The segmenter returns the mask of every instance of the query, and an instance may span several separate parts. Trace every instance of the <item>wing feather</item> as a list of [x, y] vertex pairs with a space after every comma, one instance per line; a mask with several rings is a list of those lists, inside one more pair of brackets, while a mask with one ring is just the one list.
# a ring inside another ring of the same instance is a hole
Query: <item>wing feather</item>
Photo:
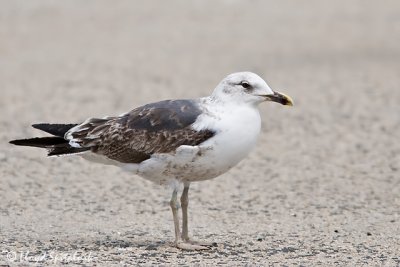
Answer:
[[130, 112], [117, 117], [109, 117], [102, 119], [90, 119], [72, 129], [66, 135], [69, 140], [80, 147], [90, 147], [92, 152], [104, 155], [109, 158], [124, 163], [139, 163], [150, 158], [153, 153], [170, 153], [182, 145], [196, 146], [215, 135], [214, 131], [208, 130], [196, 131], [190, 126], [196, 121], [197, 117], [201, 114], [201, 110], [195, 101], [191, 100], [167, 100], [143, 106], [135, 109]]

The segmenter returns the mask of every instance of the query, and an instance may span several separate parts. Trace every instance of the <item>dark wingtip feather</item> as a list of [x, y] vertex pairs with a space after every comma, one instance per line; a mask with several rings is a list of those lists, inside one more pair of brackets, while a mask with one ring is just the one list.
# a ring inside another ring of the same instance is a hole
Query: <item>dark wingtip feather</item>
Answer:
[[58, 137], [64, 137], [65, 133], [72, 128], [78, 125], [79, 124], [55, 124], [43, 123], [39, 123], [37, 124], [33, 124], [32, 127], [36, 129], [38, 129]]
[[55, 156], [71, 154], [79, 153], [90, 150], [90, 148], [82, 147], [84, 148], [79, 148], [71, 147], [68, 143], [68, 141], [60, 137], [41, 137], [37, 138], [24, 139], [12, 140], [8, 142], [11, 144], [21, 146], [27, 146], [45, 148], [49, 150], [48, 156]]
[[36, 137], [38, 138], [21, 139], [9, 141], [10, 144], [12, 144], [20, 146], [29, 146], [46, 148], [47, 147], [66, 143], [68, 142], [64, 139], [60, 137]]
[[16, 145], [20, 145], [20, 141], [22, 140], [12, 140], [8, 142], [11, 144]]
[[28, 146], [32, 144], [33, 143], [32, 141], [33, 137], [32, 139], [22, 139], [12, 140], [8, 142], [11, 144], [21, 146]]

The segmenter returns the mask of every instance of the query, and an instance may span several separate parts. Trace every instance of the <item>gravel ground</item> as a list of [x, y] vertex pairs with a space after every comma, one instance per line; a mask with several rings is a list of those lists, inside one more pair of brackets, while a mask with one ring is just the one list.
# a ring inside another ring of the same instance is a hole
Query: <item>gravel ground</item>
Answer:
[[[217, 265], [390, 266], [400, 266], [400, 45], [400, 1], [289, 1], [113, 1], [9, 1], [1, 0], [0, 13], [0, 265], [57, 265], [64, 264], [96, 266], [137, 265]], [[43, 150], [14, 147], [7, 143], [10, 139], [38, 135], [29, 125], [35, 122], [80, 122], [88, 117], [120, 114], [144, 103], [169, 98], [189, 98], [207, 95], [226, 74], [243, 70], [253, 71], [267, 79], [271, 87], [291, 95], [296, 103], [292, 109], [269, 103], [262, 106], [263, 127], [258, 147], [234, 169], [214, 180], [193, 184], [190, 204], [191, 234], [199, 239], [218, 242], [218, 246], [207, 252], [186, 252], [172, 248], [173, 224], [169, 205], [170, 191], [114, 167], [93, 164], [74, 157], [46, 158]]]

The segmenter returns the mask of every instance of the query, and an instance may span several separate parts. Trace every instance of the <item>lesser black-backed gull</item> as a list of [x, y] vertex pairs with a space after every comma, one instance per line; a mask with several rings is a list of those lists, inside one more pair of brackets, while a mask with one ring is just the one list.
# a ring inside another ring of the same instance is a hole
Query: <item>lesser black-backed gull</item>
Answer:
[[[119, 166], [155, 183], [172, 185], [173, 191], [170, 205], [172, 210], [175, 230], [175, 246], [182, 249], [205, 249], [209, 246], [190, 240], [188, 233], [188, 190], [191, 182], [212, 179], [226, 172], [243, 159], [255, 145], [262, 123], [257, 105], [265, 101], [272, 101], [287, 105], [292, 105], [292, 101], [288, 96], [272, 90], [262, 78], [252, 72], [241, 72], [229, 75], [221, 81], [210, 96], [192, 100], [168, 100], [144, 105], [120, 116], [101, 118], [91, 118], [80, 124], [34, 124], [33, 127], [45, 131], [53, 136], [14, 140], [9, 142], [16, 145], [40, 147], [48, 149], [48, 156], [69, 155], [79, 155], [92, 161]], [[182, 231], [180, 230], [178, 210], [181, 205], [182, 211]], [[183, 191], [179, 202], [177, 197], [179, 185], [183, 185]]]

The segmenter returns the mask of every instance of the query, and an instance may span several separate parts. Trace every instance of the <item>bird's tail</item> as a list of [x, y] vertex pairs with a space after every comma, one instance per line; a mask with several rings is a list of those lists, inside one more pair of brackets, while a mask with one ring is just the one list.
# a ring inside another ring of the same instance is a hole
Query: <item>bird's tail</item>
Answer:
[[67, 140], [63, 138], [66, 132], [78, 124], [53, 124], [43, 123], [32, 125], [32, 127], [36, 128], [51, 134], [54, 136], [46, 137], [40, 137], [25, 139], [12, 140], [10, 143], [15, 145], [22, 146], [27, 146], [45, 148], [48, 150], [48, 156], [64, 155], [69, 154], [73, 154], [83, 152], [91, 149], [89, 148], [72, 147]]

